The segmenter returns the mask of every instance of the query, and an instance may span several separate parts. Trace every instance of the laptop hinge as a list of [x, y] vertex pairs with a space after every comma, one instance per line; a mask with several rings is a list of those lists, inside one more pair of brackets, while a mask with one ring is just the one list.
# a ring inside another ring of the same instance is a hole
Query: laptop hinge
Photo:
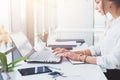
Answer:
[[28, 59], [35, 51], [35, 49], [33, 47], [32, 49], [26, 56]]

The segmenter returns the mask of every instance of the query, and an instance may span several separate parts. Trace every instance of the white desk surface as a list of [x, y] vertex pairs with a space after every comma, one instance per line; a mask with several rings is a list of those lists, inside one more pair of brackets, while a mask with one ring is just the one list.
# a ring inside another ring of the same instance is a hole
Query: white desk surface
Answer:
[[[69, 60], [65, 59], [61, 62], [63, 63], [57, 64], [32, 64], [23, 62], [21, 66], [16, 68], [14, 72], [10, 72], [9, 75], [11, 76], [11, 80], [107, 80], [105, 76], [99, 66], [90, 64], [85, 64], [73, 65], [69, 62], [67, 61]], [[65, 76], [68, 76], [64, 78], [62, 77], [57, 77], [56, 79], [52, 78], [47, 74], [49, 73], [38, 74], [25, 76], [21, 76], [21, 74], [16, 70], [20, 68], [34, 67], [37, 66], [35, 67], [40, 66], [49, 66], [57, 68], [60, 68], [61, 70], [52, 69], [51, 67], [51, 69], [55, 71], [58, 71], [64, 73]], [[6, 80], [6, 78], [4, 74], [2, 74], [4, 78], [4, 80]]]

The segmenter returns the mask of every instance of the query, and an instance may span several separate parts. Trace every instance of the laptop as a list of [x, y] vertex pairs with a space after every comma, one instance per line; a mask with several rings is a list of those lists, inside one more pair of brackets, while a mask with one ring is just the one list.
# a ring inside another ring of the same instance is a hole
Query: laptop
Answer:
[[48, 49], [43, 50], [39, 51], [35, 51], [35, 50], [28, 40], [24, 33], [20, 32], [12, 34], [10, 36], [15, 46], [21, 55], [23, 57], [27, 57], [27, 60], [25, 60], [26, 62], [31, 63], [60, 63], [61, 61], [61, 57], [57, 56], [52, 53], [52, 50]]

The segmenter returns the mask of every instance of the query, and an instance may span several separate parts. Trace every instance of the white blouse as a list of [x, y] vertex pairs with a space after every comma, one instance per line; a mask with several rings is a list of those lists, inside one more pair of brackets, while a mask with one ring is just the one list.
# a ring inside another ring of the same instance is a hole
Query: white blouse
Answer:
[[116, 18], [118, 19], [112, 20], [111, 21], [109, 25], [107, 25], [107, 29], [105, 30], [104, 34], [100, 40], [99, 44], [95, 46], [92, 46], [88, 49], [90, 49], [92, 55], [97, 57], [97, 65], [98, 65], [104, 68], [109, 69], [120, 69], [120, 17]]

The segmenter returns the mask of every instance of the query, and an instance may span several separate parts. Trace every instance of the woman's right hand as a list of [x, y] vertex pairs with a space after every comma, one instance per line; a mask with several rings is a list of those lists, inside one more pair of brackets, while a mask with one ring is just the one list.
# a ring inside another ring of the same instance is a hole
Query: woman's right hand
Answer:
[[64, 56], [66, 51], [67, 52], [71, 51], [64, 48], [55, 48], [53, 51], [54, 54], [60, 56]]
[[[66, 48], [55, 48], [53, 51], [54, 54], [57, 55], [63, 56], [67, 53], [65, 52], [70, 52], [70, 50], [64, 49]], [[80, 50], [81, 51], [72, 51], [73, 52], [76, 54], [79, 54], [84, 55], [84, 51]]]
[[78, 51], [74, 51], [76, 52], [72, 51], [62, 48], [57, 48], [53, 50], [55, 51], [54, 52], [57, 56], [64, 57], [68, 58], [75, 61], [80, 61], [80, 56], [81, 56], [84, 55], [79, 52], [78, 54]]

